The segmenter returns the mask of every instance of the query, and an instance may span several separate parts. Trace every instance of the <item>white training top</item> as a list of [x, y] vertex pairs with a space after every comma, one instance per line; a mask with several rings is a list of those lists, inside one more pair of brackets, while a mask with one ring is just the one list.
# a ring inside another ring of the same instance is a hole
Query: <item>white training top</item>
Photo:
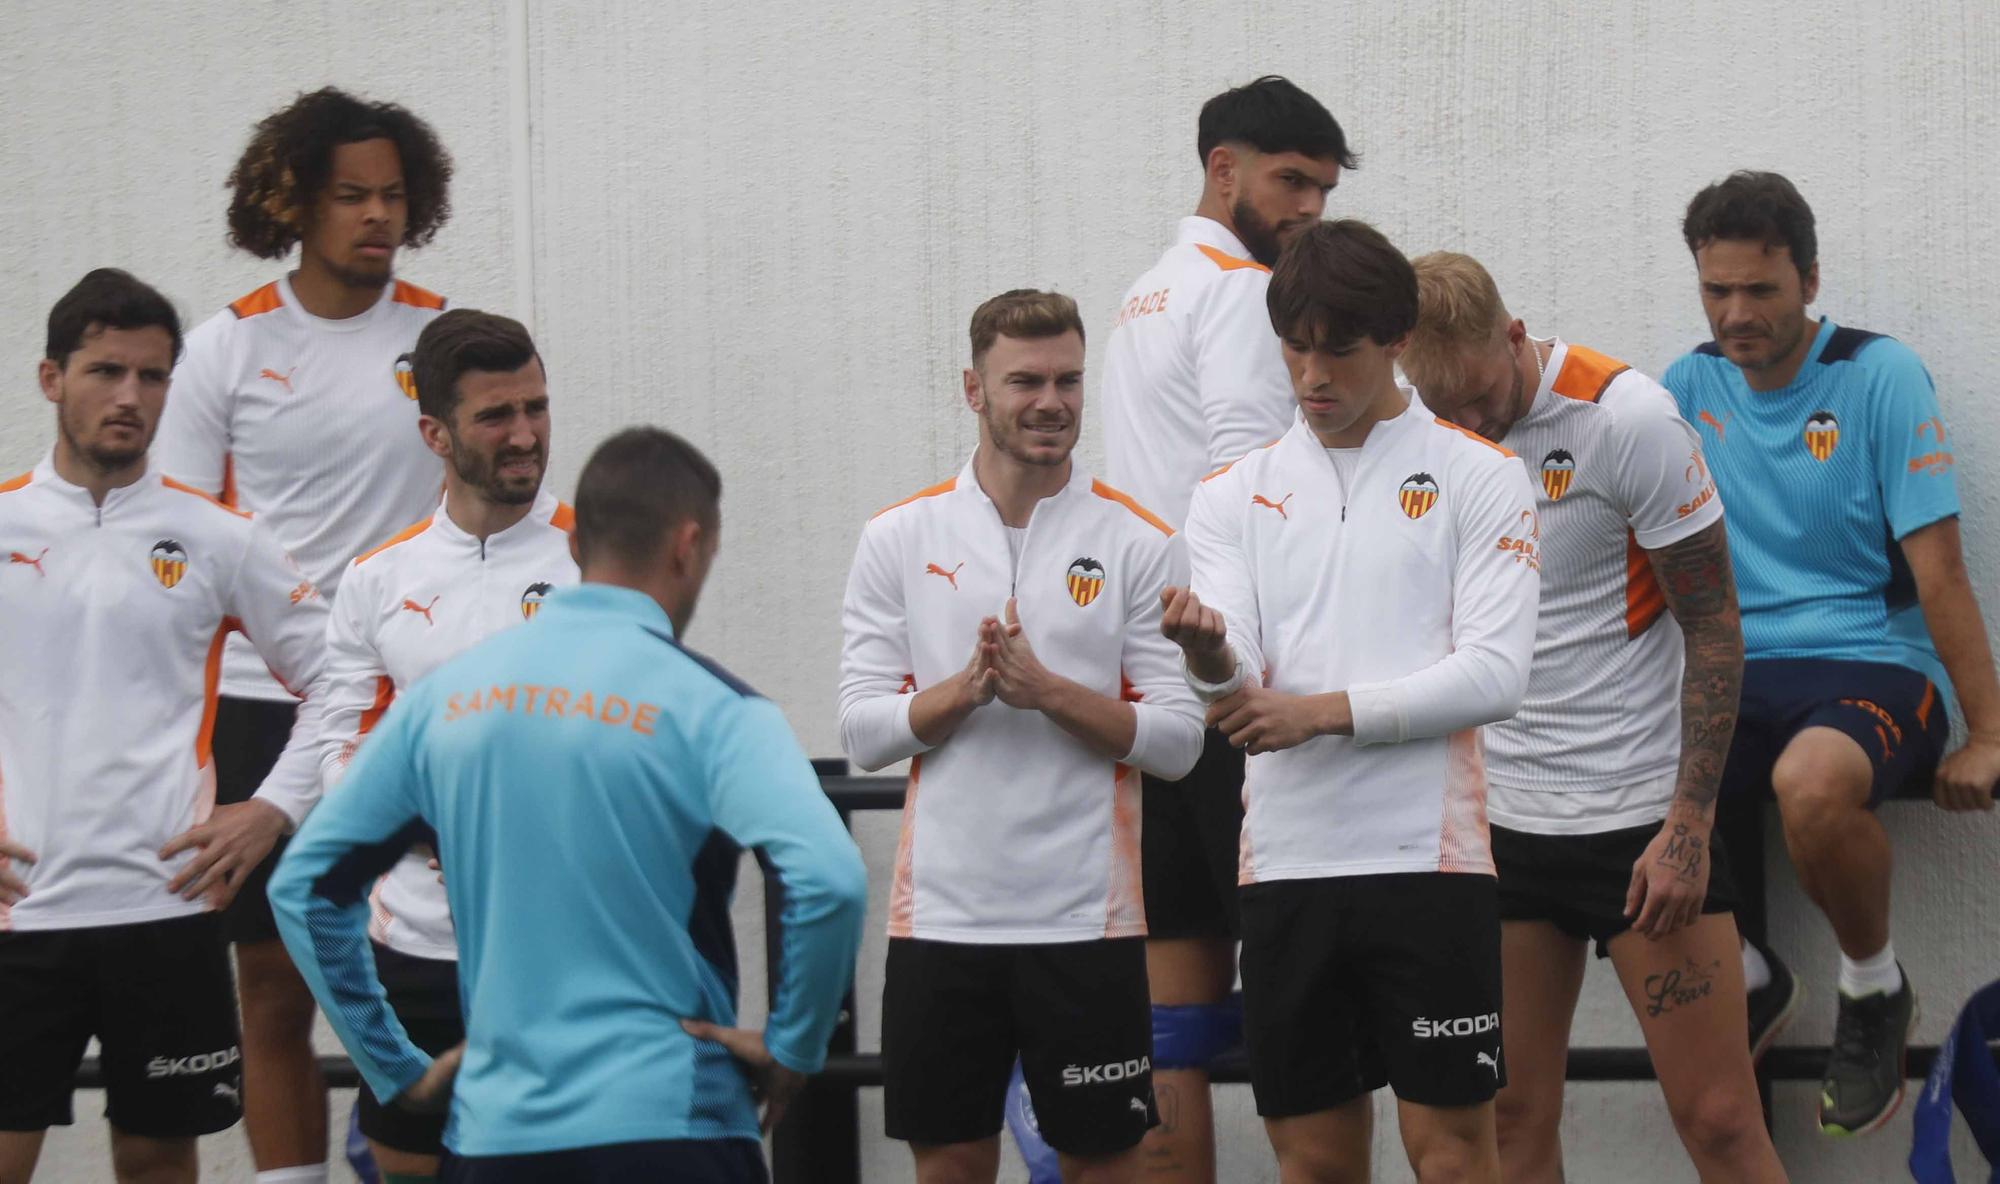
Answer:
[[[328, 690], [320, 762], [327, 790], [332, 791], [356, 749], [398, 693], [447, 660], [492, 635], [532, 619], [548, 592], [577, 583], [578, 571], [569, 549], [574, 515], [545, 489], [523, 520], [482, 540], [457, 527], [444, 508], [353, 561], [334, 600], [327, 633]], [[457, 945], [443, 885], [427, 864], [429, 853], [410, 853], [380, 879], [372, 896], [371, 938], [400, 952], [419, 958], [457, 959]]]
[[1115, 321], [1106, 351], [1100, 392], [1109, 479], [1176, 526], [1184, 520], [1195, 487], [1204, 475], [1283, 434], [1293, 420], [1295, 405], [1289, 377], [1266, 304], [1269, 273], [1226, 226], [1203, 216], [1182, 218], [1175, 243], [1130, 288]]
[[[1064, 942], [1145, 934], [1140, 876], [1140, 771], [1178, 779], [1194, 765], [1203, 743], [1199, 706], [1182, 679], [1175, 648], [1160, 632], [1160, 595], [1176, 562], [1170, 528], [1134, 501], [1073, 466], [1068, 486], [1037, 504], [1013, 559], [1002, 520], [968, 464], [959, 475], [878, 513], [863, 530], [845, 595], [839, 721], [845, 750], [857, 765], [870, 771], [913, 756], [890, 897], [889, 935], [971, 943]], [[982, 617], [1002, 617], [1010, 595], [1033, 651], [1049, 670], [1099, 694], [1134, 700], [1136, 740], [1121, 764], [1099, 753], [1039, 712], [1012, 708], [997, 698], [973, 711], [944, 743], [928, 749], [910, 729], [912, 693], [957, 675], [971, 659]]]
[[1533, 494], [1514, 454], [1436, 420], [1406, 388], [1407, 409], [1369, 431], [1351, 482], [1344, 485], [1324, 447], [1301, 417], [1284, 437], [1204, 481], [1194, 497], [1185, 535], [1197, 596], [1222, 613], [1238, 660], [1236, 680], [1201, 692], [1218, 698], [1245, 677], [1290, 694], [1349, 693], [1354, 735], [1316, 737], [1296, 747], [1247, 758], [1240, 882], [1406, 872], [1492, 872], [1478, 726], [1512, 716], [1526, 687], [1534, 640], [1539, 562]]
[[[323, 320], [303, 311], [286, 279], [277, 280], [234, 302], [191, 332], [175, 372], [153, 451], [159, 469], [238, 508], [255, 512], [329, 598], [335, 595], [344, 569], [355, 555], [430, 511], [442, 491], [442, 462], [421, 442], [414, 383], [398, 359], [413, 348], [421, 329], [445, 307], [444, 298], [402, 281], [393, 282], [369, 311], [345, 320]], [[276, 701], [287, 697], [247, 646], [232, 642], [225, 655], [223, 694]]]
[[15, 866], [31, 893], [10, 909], [0, 904], [0, 929], [47, 930], [134, 923], [199, 914], [207, 905], [168, 893], [165, 886], [195, 853], [162, 862], [156, 853], [168, 840], [210, 816], [216, 793], [210, 747], [223, 642], [230, 631], [245, 632], [264, 661], [304, 697], [287, 746], [257, 793], [297, 824], [318, 797], [316, 750], [320, 723], [326, 607], [315, 587], [261, 524], [153, 471], [95, 504], [89, 492], [62, 479], [48, 458], [30, 473], [0, 484], [0, 671], [0, 833], [37, 853], [38, 863]]
[[1701, 454], [1698, 437], [1663, 386], [1614, 358], [1557, 340], [1528, 413], [1510, 429], [1504, 443], [1518, 453], [1535, 485], [1543, 537], [1541, 599], [1534, 665], [1520, 713], [1486, 730], [1489, 812], [1493, 824], [1543, 834], [1593, 833], [1659, 822], [1674, 794], [1680, 751], [1680, 703], [1684, 654], [1683, 633], [1667, 609], [1646, 553], [1672, 545], [1723, 519], [1723, 508]]

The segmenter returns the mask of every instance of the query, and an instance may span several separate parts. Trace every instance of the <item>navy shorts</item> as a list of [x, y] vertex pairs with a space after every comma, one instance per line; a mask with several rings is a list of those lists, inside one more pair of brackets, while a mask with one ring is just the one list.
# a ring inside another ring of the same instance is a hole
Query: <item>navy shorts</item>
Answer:
[[1773, 767], [1792, 738], [1808, 727], [1830, 727], [1851, 737], [1869, 757], [1875, 771], [1868, 804], [1871, 809], [1911, 781], [1927, 786], [1942, 756], [1950, 734], [1949, 716], [1936, 686], [1925, 675], [1900, 665], [1823, 659], [1762, 659], [1745, 662], [1739, 721], [1722, 780], [1723, 795], [1769, 794]]
[[461, 1158], [447, 1154], [440, 1165], [438, 1179], [446, 1184], [630, 1184], [641, 1181], [672, 1181], [678, 1184], [766, 1184], [768, 1176], [762, 1157], [762, 1144], [750, 1139], [716, 1139], [708, 1140], [663, 1140], [614, 1144], [535, 1154]]

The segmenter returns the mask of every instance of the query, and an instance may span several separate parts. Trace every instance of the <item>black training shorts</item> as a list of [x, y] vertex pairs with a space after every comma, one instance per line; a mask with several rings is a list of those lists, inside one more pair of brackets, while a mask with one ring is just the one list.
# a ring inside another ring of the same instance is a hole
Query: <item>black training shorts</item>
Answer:
[[0, 1129], [29, 1132], [71, 1123], [74, 1079], [90, 1038], [98, 1038], [106, 1099], [106, 1118], [119, 1132], [161, 1139], [191, 1137], [227, 1129], [240, 1118], [242, 1077], [234, 985], [227, 952], [214, 913], [179, 918], [90, 928], [0, 933], [0, 1113]]
[[[217, 703], [212, 746], [218, 806], [248, 801], [262, 784], [288, 743], [296, 709], [294, 703], [223, 697]], [[223, 914], [223, 933], [230, 943], [274, 942], [279, 936], [267, 894], [269, 878], [288, 843], [288, 836], [281, 836], [265, 859], [246, 875], [236, 896]]]
[[1246, 886], [1241, 890], [1244, 1023], [1257, 1111], [1266, 1118], [1294, 1117], [1329, 1110], [1388, 1083], [1404, 1101], [1433, 1106], [1462, 1106], [1488, 1101], [1504, 1084], [1499, 1014], [1501, 1001], [1500, 930], [1493, 876], [1434, 872], [1284, 880]]
[[[1623, 914], [1634, 865], [1661, 830], [1659, 823], [1589, 834], [1547, 835], [1490, 826], [1492, 852], [1498, 873], [1499, 914], [1502, 921], [1548, 921], [1570, 937], [1595, 942], [1597, 957], [1607, 957], [1609, 941], [1630, 929], [1631, 919]], [[1711, 834], [1705, 856], [1709, 863], [1709, 879], [1702, 914], [1734, 913], [1739, 898], [1720, 835]]]
[[1079, 1156], [1103, 1156], [1133, 1148], [1157, 1121], [1151, 1082], [1151, 1023], [1143, 939], [1127, 938], [1050, 944], [984, 945], [905, 939], [890, 940], [884, 989], [882, 1042], [887, 1135], [917, 1144], [949, 1144], [980, 1140], [999, 1133], [1012, 1066], [1019, 1057], [1042, 1136], [1057, 1151]]
[[1198, 764], [1178, 783], [1143, 777], [1141, 847], [1142, 881], [1148, 936], [1159, 939], [1210, 937], [1233, 938], [1238, 934], [1237, 887], [1243, 807], [1244, 751], [1231, 746], [1220, 732], [1209, 730]]
[[[414, 1044], [428, 1054], [437, 1056], [466, 1038], [455, 961], [415, 957], [374, 942], [373, 950], [379, 978], [386, 990], [389, 1003]], [[359, 1126], [368, 1139], [388, 1148], [416, 1155], [441, 1155], [446, 1114], [422, 1114], [379, 1101], [364, 1081], [358, 1092]]]

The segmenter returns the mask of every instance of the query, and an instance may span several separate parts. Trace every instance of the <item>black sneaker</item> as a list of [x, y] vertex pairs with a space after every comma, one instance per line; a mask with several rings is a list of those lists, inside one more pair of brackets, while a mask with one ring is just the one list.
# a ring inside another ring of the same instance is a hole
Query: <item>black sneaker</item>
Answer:
[[1837, 1023], [1818, 1110], [1822, 1132], [1835, 1136], [1856, 1136], [1871, 1133], [1885, 1124], [1897, 1110], [1905, 1091], [1905, 1057], [1908, 1037], [1916, 1022], [1917, 1002], [1913, 987], [1905, 976], [1902, 987], [1893, 994], [1875, 993], [1856, 999], [1840, 993]]
[[1754, 1066], [1796, 1014], [1803, 991], [1794, 975], [1772, 951], [1756, 943], [1752, 943], [1768, 965], [1771, 980], [1764, 986], [1750, 991], [1746, 995], [1750, 1052]]

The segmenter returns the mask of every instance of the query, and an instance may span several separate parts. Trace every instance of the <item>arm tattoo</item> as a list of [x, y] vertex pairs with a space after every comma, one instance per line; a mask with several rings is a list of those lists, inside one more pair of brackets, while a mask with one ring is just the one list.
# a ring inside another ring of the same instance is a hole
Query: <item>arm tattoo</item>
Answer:
[[1681, 693], [1682, 739], [1676, 802], [1707, 818], [1712, 810], [1737, 720], [1743, 660], [1741, 625], [1724, 524], [1719, 521], [1684, 540], [1647, 554], [1667, 605], [1685, 634], [1685, 665]]

